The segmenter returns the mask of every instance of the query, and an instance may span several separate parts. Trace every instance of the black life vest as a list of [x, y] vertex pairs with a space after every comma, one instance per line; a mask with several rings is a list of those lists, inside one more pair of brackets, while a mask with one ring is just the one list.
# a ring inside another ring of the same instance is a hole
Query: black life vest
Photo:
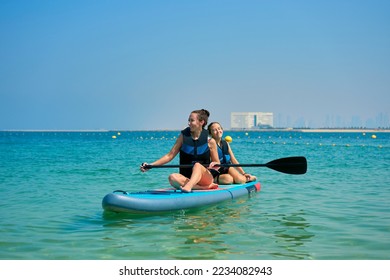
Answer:
[[[218, 149], [218, 154], [221, 164], [231, 164], [231, 158], [229, 152], [229, 148], [228, 144], [225, 140], [221, 140], [221, 146], [217, 145]], [[218, 171], [221, 174], [225, 174], [229, 173], [229, 167], [220, 167]]]
[[[210, 163], [210, 152], [208, 144], [208, 130], [203, 129], [198, 139], [194, 140], [191, 135], [190, 127], [188, 127], [181, 131], [183, 138], [183, 142], [182, 146], [180, 150], [180, 164], [191, 164], [197, 162], [204, 164]], [[192, 174], [192, 168], [180, 168], [180, 174], [184, 175], [185, 177], [190, 178]]]
[[217, 145], [218, 149], [218, 153], [219, 159], [222, 164], [230, 164], [231, 162], [229, 151], [229, 147], [226, 141], [225, 140], [221, 140], [221, 146]]

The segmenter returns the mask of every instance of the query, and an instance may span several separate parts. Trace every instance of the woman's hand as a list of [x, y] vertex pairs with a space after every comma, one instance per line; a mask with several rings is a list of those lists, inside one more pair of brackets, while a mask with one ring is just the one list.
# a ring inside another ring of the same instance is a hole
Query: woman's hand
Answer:
[[208, 169], [213, 169], [217, 171], [219, 171], [217, 170], [221, 167], [219, 166], [215, 166], [221, 164], [218, 162], [211, 162], [209, 165]]
[[140, 165], [140, 170], [143, 172], [145, 172], [149, 170], [151, 168], [147, 168], [148, 164], [148, 163], [145, 162]]

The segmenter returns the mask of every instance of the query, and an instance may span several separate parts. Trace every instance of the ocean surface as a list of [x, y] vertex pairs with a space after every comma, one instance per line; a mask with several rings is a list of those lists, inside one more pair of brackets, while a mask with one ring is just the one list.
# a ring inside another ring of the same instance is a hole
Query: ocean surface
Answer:
[[[75, 260], [164, 259], [168, 260], [207, 259], [223, 260], [256, 259], [270, 260], [323, 259], [375, 260], [390, 259], [390, 133], [366, 133], [263, 132], [224, 131], [234, 139], [231, 145], [238, 160], [242, 163], [266, 163], [275, 159], [291, 156], [306, 156], [308, 163], [308, 172], [304, 175], [289, 175], [263, 167], [243, 168], [248, 172], [257, 176], [262, 186], [261, 192], [254, 195], [212, 206], [189, 211], [184, 210], [165, 214], [138, 216], [104, 212], [101, 206], [102, 197], [115, 190], [138, 191], [169, 186], [167, 176], [176, 169], [153, 169], [146, 173], [141, 173], [138, 166], [143, 162], [152, 162], [169, 151], [178, 136], [179, 131], [41, 132], [1, 131], [0, 139], [0, 260]], [[169, 164], [179, 163], [177, 158]]]

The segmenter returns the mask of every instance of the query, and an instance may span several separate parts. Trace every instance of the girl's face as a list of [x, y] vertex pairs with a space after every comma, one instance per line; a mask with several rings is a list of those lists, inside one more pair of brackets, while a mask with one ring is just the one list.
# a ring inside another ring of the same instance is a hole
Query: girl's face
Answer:
[[212, 125], [210, 131], [212, 138], [217, 139], [221, 139], [223, 134], [223, 130], [221, 126], [219, 125], [221, 124], [215, 123], [213, 124]]
[[202, 129], [204, 122], [205, 121], [199, 121], [198, 116], [199, 115], [195, 113], [191, 113], [188, 119], [188, 124], [189, 126], [191, 131], [195, 131], [196, 130]]

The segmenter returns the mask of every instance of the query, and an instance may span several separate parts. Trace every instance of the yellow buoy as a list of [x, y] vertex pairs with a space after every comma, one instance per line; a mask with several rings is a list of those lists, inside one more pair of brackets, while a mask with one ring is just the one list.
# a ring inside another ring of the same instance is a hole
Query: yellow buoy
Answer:
[[116, 134], [121, 135], [121, 133], [119, 132]]
[[226, 136], [225, 139], [226, 142], [231, 143], [232, 141], [232, 137], [230, 136]]
[[118, 137], [115, 135], [113, 135], [112, 138], [115, 139]]
[[377, 137], [374, 133], [371, 137], [372, 139], [376, 139]]

